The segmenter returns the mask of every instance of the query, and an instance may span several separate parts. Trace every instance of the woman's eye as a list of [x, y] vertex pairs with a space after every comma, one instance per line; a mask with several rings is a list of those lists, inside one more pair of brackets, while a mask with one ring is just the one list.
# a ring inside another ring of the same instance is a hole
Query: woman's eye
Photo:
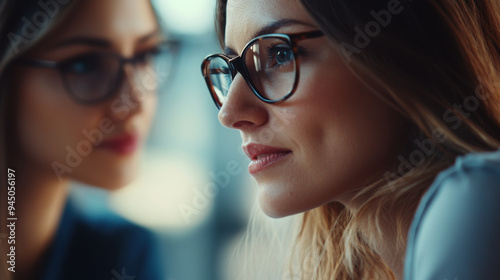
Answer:
[[282, 49], [276, 52], [276, 60], [278, 64], [283, 64], [287, 63], [291, 60], [293, 59], [293, 55], [290, 49]]
[[288, 64], [294, 60], [294, 54], [292, 50], [289, 46], [275, 46], [268, 49], [268, 67], [272, 67], [275, 68], [284, 66]]
[[78, 74], [85, 74], [92, 73], [100, 69], [100, 63], [99, 59], [91, 57], [86, 57], [84, 58], [75, 60], [74, 62], [69, 65], [68, 70], [73, 73]]

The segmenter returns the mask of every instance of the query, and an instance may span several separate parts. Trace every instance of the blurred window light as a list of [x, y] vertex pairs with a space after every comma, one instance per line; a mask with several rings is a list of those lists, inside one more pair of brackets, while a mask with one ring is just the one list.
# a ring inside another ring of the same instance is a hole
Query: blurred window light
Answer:
[[204, 187], [211, 183], [211, 179], [203, 174], [208, 174], [208, 170], [199, 164], [197, 160], [180, 155], [151, 152], [145, 155], [141, 173], [137, 179], [127, 187], [113, 193], [110, 198], [110, 205], [113, 210], [135, 223], [160, 231], [166, 230], [176, 232], [188, 230], [200, 225], [207, 220], [212, 211], [213, 205], [213, 198], [217, 195], [206, 194]]
[[162, 18], [162, 20], [166, 22], [167, 26], [173, 33], [191, 34], [195, 35], [214, 31], [213, 30], [214, 22], [215, 0], [152, 0], [153, 4]]

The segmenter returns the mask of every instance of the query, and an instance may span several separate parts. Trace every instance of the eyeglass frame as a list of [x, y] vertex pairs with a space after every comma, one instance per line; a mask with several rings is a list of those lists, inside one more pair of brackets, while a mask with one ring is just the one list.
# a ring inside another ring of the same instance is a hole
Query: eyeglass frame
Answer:
[[[125, 74], [124, 67], [127, 64], [135, 65], [139, 60], [140, 53], [129, 58], [123, 56], [117, 53], [109, 52], [93, 52], [72, 57], [60, 61], [56, 61], [39, 59], [18, 59], [14, 62], [33, 67], [54, 69], [58, 70], [62, 78], [65, 89], [72, 100], [73, 99], [77, 104], [90, 105], [98, 104], [113, 97], [116, 93], [117, 88], [122, 83]], [[79, 99], [72, 88], [65, 73], [65, 66], [77, 58], [87, 55], [92, 55], [100, 57], [111, 57], [118, 60], [119, 64], [118, 71], [118, 75], [114, 83], [106, 94], [99, 98], [94, 100], [87, 100]], [[174, 40], [170, 41], [161, 42], [158, 46], [167, 46], [171, 48], [173, 57], [175, 58], [179, 47], [179, 42]], [[174, 58], [173, 64], [175, 64], [175, 60]]]
[[[254, 94], [262, 101], [269, 104], [277, 104], [284, 101], [292, 96], [296, 90], [300, 76], [298, 57], [298, 51], [297, 42], [306, 39], [318, 38], [325, 35], [321, 30], [315, 30], [300, 33], [291, 34], [271, 33], [255, 37], [246, 44], [242, 51], [241, 55], [232, 58], [225, 54], [219, 53], [208, 55], [203, 61], [201, 67], [202, 73], [212, 98], [216, 106], [220, 110], [222, 102], [220, 102], [208, 72], [207, 66], [211, 59], [216, 58], [221, 58], [228, 64], [232, 80], [231, 81], [231, 85], [237, 73], [241, 74], [247, 84], [252, 90]], [[257, 90], [250, 77], [249, 72], [243, 58], [250, 47], [258, 41], [260, 41], [267, 38], [274, 38], [285, 39], [290, 46], [294, 55], [295, 65], [295, 74], [294, 83], [291, 91], [281, 98], [274, 100], [263, 97]]]

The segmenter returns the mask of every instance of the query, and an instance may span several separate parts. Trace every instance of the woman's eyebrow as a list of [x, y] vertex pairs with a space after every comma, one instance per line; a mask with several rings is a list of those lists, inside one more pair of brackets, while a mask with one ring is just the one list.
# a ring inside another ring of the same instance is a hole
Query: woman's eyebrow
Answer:
[[[63, 47], [74, 45], [85, 45], [94, 47], [105, 48], [111, 48], [113, 44], [112, 42], [106, 39], [95, 37], [79, 36], [77, 37], [73, 37], [62, 41], [57, 43], [50, 48], [53, 49], [57, 49]], [[136, 40], [136, 44], [140, 44], [146, 42], [150, 39], [155, 37], [161, 35], [161, 31], [158, 28], [153, 31], [147, 34], [142, 36]]]
[[307, 26], [314, 27], [314, 25], [298, 20], [292, 19], [281, 19], [277, 21], [275, 21], [263, 27], [256, 32], [254, 34], [252, 38], [254, 38], [263, 35], [274, 33], [280, 28], [292, 25], [303, 25]]
[[[287, 26], [296, 25], [302, 25], [310, 27], [315, 27], [315, 26], [309, 23], [303, 22], [299, 20], [291, 19], [280, 19], [260, 28], [257, 32], [255, 32], [252, 38], [253, 38], [264, 35], [274, 33], [279, 29]], [[226, 46], [223, 52], [227, 55], [238, 55], [236, 51], [230, 47]]]
[[83, 36], [79, 37], [73, 37], [62, 41], [57, 43], [58, 44], [53, 45], [51, 49], [56, 49], [68, 46], [75, 45], [86, 45], [90, 46], [104, 48], [108, 48], [112, 46], [111, 42], [105, 39], [98, 38], [94, 37], [86, 37]]

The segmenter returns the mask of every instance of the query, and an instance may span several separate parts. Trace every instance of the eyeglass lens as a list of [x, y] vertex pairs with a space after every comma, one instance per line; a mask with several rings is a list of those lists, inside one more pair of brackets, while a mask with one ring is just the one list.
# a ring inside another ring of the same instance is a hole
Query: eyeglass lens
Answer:
[[66, 80], [72, 94], [79, 100], [87, 102], [104, 98], [116, 83], [120, 75], [120, 61], [115, 58], [109, 56], [87, 55], [75, 59], [67, 63], [63, 71], [66, 77]]
[[[279, 100], [289, 94], [292, 90], [294, 86], [296, 75], [296, 65], [294, 53], [289, 43], [285, 38], [275, 37], [263, 37], [247, 47], [242, 54], [246, 72], [248, 81], [257, 93], [263, 98], [272, 101]], [[213, 92], [219, 100], [219, 106], [223, 104], [226, 98], [233, 79], [228, 62], [220, 57], [213, 57], [209, 62], [207, 66]]]
[[[78, 57], [66, 62], [63, 67], [63, 73], [70, 91], [76, 99], [85, 102], [92, 102], [97, 100], [101, 100], [112, 94], [120, 82], [123, 75], [122, 70], [122, 63], [118, 56], [97, 54], [89, 54]], [[163, 46], [154, 50], [141, 53], [134, 57], [134, 77], [136, 85], [147, 90], [153, 90], [157, 88], [170, 76], [172, 70], [173, 60], [172, 50], [167, 46]]]

